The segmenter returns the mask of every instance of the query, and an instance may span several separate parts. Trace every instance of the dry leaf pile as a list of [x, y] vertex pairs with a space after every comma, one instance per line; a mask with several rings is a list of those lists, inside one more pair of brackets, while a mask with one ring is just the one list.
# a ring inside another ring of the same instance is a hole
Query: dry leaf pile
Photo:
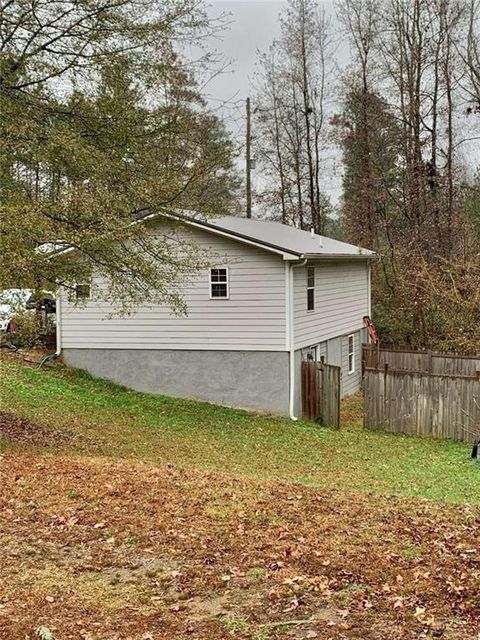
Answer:
[[145, 464], [6, 453], [0, 457], [0, 639], [33, 640], [39, 626], [49, 629], [56, 640], [126, 640], [250, 638], [256, 640], [275, 638], [363, 639], [368, 640], [439, 638], [455, 640], [476, 640], [480, 631], [480, 508], [471, 506], [455, 507], [428, 502], [311, 490], [297, 485], [265, 483]]

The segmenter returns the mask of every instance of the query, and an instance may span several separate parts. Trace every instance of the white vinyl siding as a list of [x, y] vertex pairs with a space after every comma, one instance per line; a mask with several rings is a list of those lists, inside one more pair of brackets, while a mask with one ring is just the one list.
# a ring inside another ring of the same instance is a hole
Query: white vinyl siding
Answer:
[[313, 311], [307, 311], [307, 268], [294, 269], [294, 317], [295, 349], [301, 349], [335, 337], [353, 333], [363, 326], [363, 316], [368, 314], [369, 301], [368, 278], [368, 269], [366, 261], [356, 262], [335, 262], [317, 262], [315, 268], [315, 307]]
[[202, 230], [191, 231], [196, 242], [209, 249], [211, 253], [213, 266], [228, 266], [229, 299], [210, 298], [210, 274], [208, 269], [197, 274], [183, 290], [188, 309], [188, 317], [175, 317], [168, 308], [160, 306], [142, 307], [133, 316], [106, 318], [111, 310], [108, 305], [91, 300], [83, 306], [76, 307], [63, 300], [62, 331], [62, 347], [67, 348], [223, 350], [273, 351], [285, 350], [286, 335], [285, 318], [285, 272], [283, 260], [280, 256], [225, 238], [219, 237]]

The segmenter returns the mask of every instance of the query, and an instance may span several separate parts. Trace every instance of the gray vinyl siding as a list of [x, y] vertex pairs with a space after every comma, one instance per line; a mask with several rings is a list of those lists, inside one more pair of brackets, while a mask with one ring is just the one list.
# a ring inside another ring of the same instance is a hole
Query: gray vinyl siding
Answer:
[[229, 299], [209, 299], [209, 270], [199, 273], [182, 289], [188, 308], [188, 317], [175, 317], [167, 307], [157, 306], [140, 308], [133, 316], [106, 318], [112, 309], [104, 302], [88, 301], [84, 307], [76, 307], [64, 300], [62, 306], [62, 346], [66, 349], [80, 348], [127, 349], [150, 349], [284, 351], [286, 347], [285, 269], [281, 256], [200, 230], [193, 230], [193, 239], [203, 247], [207, 247], [214, 257], [215, 266], [229, 266]]
[[[324, 356], [326, 363], [341, 367], [341, 398], [355, 393], [360, 390], [361, 382], [361, 345], [364, 338], [363, 331], [356, 331], [346, 335], [336, 337], [318, 344], [311, 344], [310, 347], [317, 346], [319, 360]], [[354, 335], [354, 347], [355, 363], [354, 372], [349, 375], [348, 368], [348, 339], [349, 335]], [[296, 353], [301, 353], [301, 360], [306, 360], [307, 348], [304, 348]], [[297, 362], [297, 374], [299, 380], [300, 378], [300, 366]]]
[[313, 311], [307, 311], [307, 291], [306, 268], [294, 269], [294, 317], [295, 349], [299, 349], [320, 343], [335, 337], [355, 332], [363, 326], [363, 316], [368, 315], [369, 303], [368, 267], [366, 261], [359, 262], [318, 262], [315, 266], [315, 307]]

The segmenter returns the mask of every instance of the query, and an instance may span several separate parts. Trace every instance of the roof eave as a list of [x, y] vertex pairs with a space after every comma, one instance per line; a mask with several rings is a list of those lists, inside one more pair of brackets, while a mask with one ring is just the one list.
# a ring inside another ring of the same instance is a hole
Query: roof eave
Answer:
[[340, 259], [344, 260], [348, 259], [359, 260], [378, 260], [377, 254], [372, 253], [364, 254], [360, 253], [356, 254], [345, 254], [337, 253], [333, 254], [315, 253], [310, 254], [308, 253], [297, 252], [275, 244], [266, 242], [245, 234], [220, 227], [213, 222], [208, 222], [176, 214], [167, 214], [181, 222], [200, 228], [247, 243], [281, 255], [285, 261], [307, 259], [330, 260]]
[[284, 260], [298, 260], [303, 257], [303, 253], [288, 250], [283, 247], [259, 240], [238, 232], [222, 228], [213, 224], [198, 220], [191, 219], [181, 216], [172, 216], [170, 217], [175, 218], [179, 221], [191, 226], [209, 231], [217, 235], [230, 238], [246, 244], [251, 245], [282, 256]]

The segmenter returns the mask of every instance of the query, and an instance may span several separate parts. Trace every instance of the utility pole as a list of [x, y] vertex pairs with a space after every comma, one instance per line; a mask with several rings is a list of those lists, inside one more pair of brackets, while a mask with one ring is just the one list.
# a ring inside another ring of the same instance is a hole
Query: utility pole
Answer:
[[252, 218], [252, 204], [251, 181], [251, 122], [250, 99], [248, 96], [246, 102], [246, 214], [247, 218]]

